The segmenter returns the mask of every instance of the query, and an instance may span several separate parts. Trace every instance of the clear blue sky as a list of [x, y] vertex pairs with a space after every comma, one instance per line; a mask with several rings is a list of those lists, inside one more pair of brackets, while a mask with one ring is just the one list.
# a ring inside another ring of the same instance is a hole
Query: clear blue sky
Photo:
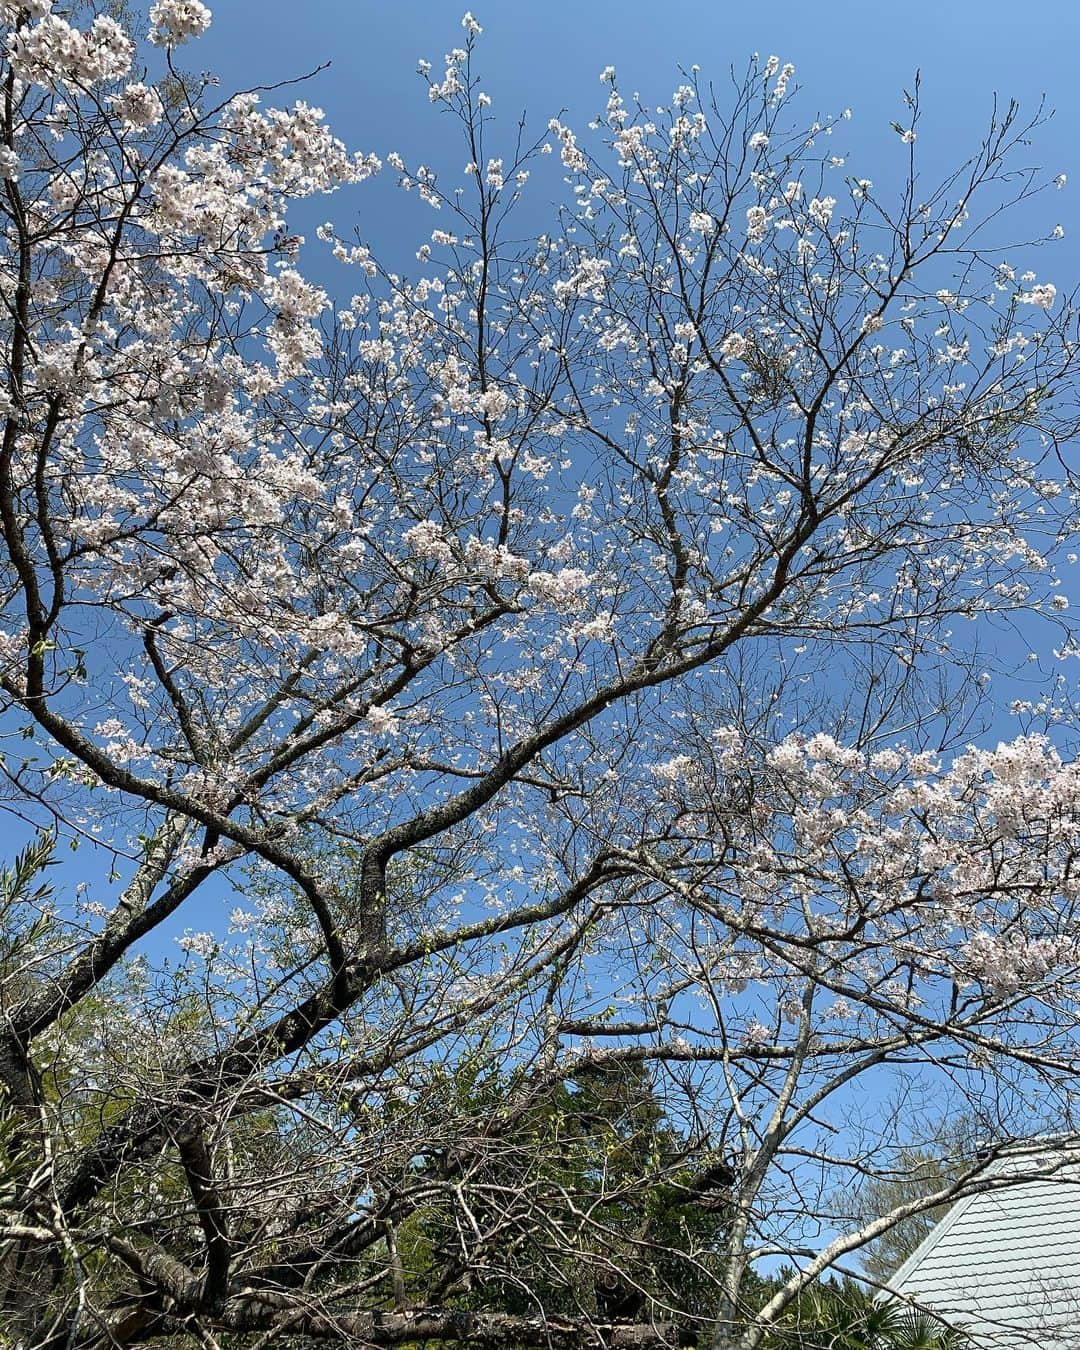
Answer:
[[[473, 10], [485, 29], [481, 52], [485, 86], [508, 116], [525, 108], [536, 130], [563, 107], [585, 114], [600, 106], [599, 70], [615, 64], [624, 90], [639, 89], [650, 103], [665, 100], [678, 67], [696, 62], [719, 79], [756, 50], [796, 62], [805, 111], [853, 107], [852, 143], [880, 144], [900, 110], [899, 94], [918, 67], [923, 73], [928, 137], [961, 151], [979, 133], [993, 92], [1033, 106], [1044, 93], [1058, 114], [1041, 140], [1048, 167], [1068, 169], [1080, 123], [1080, 3], [1068, 0], [909, 0], [902, 5], [875, 0], [768, 0], [665, 0], [476, 0]], [[418, 56], [436, 60], [462, 37], [458, 22], [466, 4], [451, 0], [215, 0], [212, 31], [187, 53], [221, 75], [224, 83], [285, 78], [329, 60], [332, 64], [305, 96], [325, 107], [345, 140], [376, 152], [394, 147], [410, 156], [430, 145], [436, 125], [414, 72]]]
[[[920, 149], [928, 170], [946, 167], [975, 147], [994, 96], [1017, 99], [1032, 112], [1044, 94], [1056, 114], [1040, 136], [1032, 158], [1053, 172], [1076, 171], [1074, 183], [1044, 208], [1068, 225], [1080, 187], [1077, 129], [1080, 125], [1080, 2], [1073, 0], [910, 0], [901, 6], [876, 0], [769, 0], [665, 0], [475, 0], [474, 13], [485, 29], [479, 54], [484, 84], [510, 135], [522, 110], [537, 133], [564, 107], [580, 125], [602, 105], [599, 70], [614, 63], [623, 92], [640, 91], [646, 103], [663, 103], [676, 83], [678, 67], [697, 63], [721, 84], [730, 66], [742, 68], [753, 50], [796, 62], [802, 117], [852, 107], [855, 117], [838, 134], [837, 154], [851, 151], [850, 168], [881, 183], [887, 174], [880, 161], [896, 152], [889, 122], [903, 116], [900, 93], [920, 68], [926, 117]], [[447, 123], [429, 108], [414, 67], [421, 56], [434, 62], [461, 39], [461, 0], [213, 0], [214, 24], [207, 36], [182, 55], [220, 74], [224, 88], [282, 79], [332, 62], [301, 94], [326, 109], [332, 125], [351, 147], [384, 155], [395, 148], [409, 159], [459, 171], [464, 162]], [[410, 245], [400, 262], [410, 258], [431, 220], [412, 214], [406, 241], [393, 200], [376, 188], [317, 208], [341, 227], [355, 223], [376, 248]], [[1080, 274], [1080, 231], [1055, 256], [1061, 273]]]

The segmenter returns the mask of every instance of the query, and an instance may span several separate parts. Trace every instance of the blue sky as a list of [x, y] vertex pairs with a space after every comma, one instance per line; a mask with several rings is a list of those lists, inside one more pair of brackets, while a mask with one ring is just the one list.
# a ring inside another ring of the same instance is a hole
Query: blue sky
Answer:
[[[984, 123], [993, 92], [1033, 106], [1044, 93], [1058, 114], [1040, 140], [1048, 167], [1068, 169], [1074, 150], [1080, 103], [1075, 57], [1080, 37], [1080, 7], [1072, 0], [911, 0], [901, 7], [876, 0], [830, 0], [824, 4], [771, 0], [769, 4], [704, 0], [532, 0], [476, 0], [475, 15], [485, 28], [481, 52], [486, 88], [507, 115], [525, 109], [537, 130], [561, 108], [587, 114], [600, 104], [599, 70], [614, 63], [624, 89], [639, 89], [651, 103], [666, 99], [678, 67], [696, 62], [718, 79], [756, 50], [796, 62], [804, 111], [852, 106], [857, 118], [852, 134], [868, 145], [880, 144], [900, 109], [899, 92], [921, 68], [931, 133], [943, 151], [965, 149]], [[415, 153], [430, 145], [437, 125], [414, 73], [417, 57], [438, 58], [461, 38], [458, 0], [216, 0], [212, 30], [189, 54], [220, 74], [224, 84], [287, 78], [331, 60], [307, 95], [326, 108], [340, 134], [359, 148]]]
[[[801, 118], [853, 108], [854, 118], [837, 133], [837, 153], [850, 153], [849, 168], [882, 184], [897, 149], [889, 123], [903, 116], [901, 92], [921, 69], [925, 118], [920, 153], [928, 172], [946, 169], [974, 149], [985, 127], [994, 93], [1033, 112], [1044, 95], [1056, 114], [1040, 134], [1032, 158], [1053, 172], [1077, 170], [1075, 183], [1046, 205], [1046, 229], [1073, 213], [1080, 177], [1076, 132], [1080, 122], [1080, 87], [1074, 61], [1080, 45], [1080, 5], [1073, 0], [912, 0], [901, 7], [876, 0], [831, 0], [821, 5], [772, 0], [768, 4], [709, 0], [476, 0], [475, 15], [484, 27], [479, 56], [484, 84], [510, 138], [522, 111], [536, 134], [565, 107], [580, 127], [602, 104], [599, 71], [613, 63], [624, 93], [640, 91], [646, 103], [665, 103], [682, 67], [696, 63], [721, 85], [732, 66], [741, 70], [754, 50], [796, 63]], [[460, 0], [216, 0], [211, 32], [182, 55], [219, 75], [224, 89], [285, 79], [330, 63], [299, 95], [325, 108], [331, 124], [350, 147], [460, 171], [463, 160], [448, 120], [430, 108], [415, 68], [420, 56], [435, 62], [462, 39]], [[407, 244], [397, 265], [408, 262], [430, 222], [376, 187], [316, 208], [343, 229], [355, 224], [380, 253]], [[1061, 274], [1080, 272], [1072, 238], [1056, 256]]]
[[[615, 63], [625, 82], [662, 96], [677, 65], [696, 62], [719, 75], [733, 62], [740, 66], [752, 50], [771, 51], [795, 62], [810, 96], [831, 107], [838, 100], [875, 119], [887, 118], [898, 90], [921, 67], [928, 93], [942, 114], [942, 126], [961, 138], [979, 125], [985, 100], [993, 90], [1028, 101], [1045, 92], [1061, 111], [1053, 141], [1067, 149], [1080, 102], [1074, 69], [1080, 10], [1071, 0], [937, 0], [911, 0], [902, 7], [866, 0], [833, 0], [816, 6], [784, 0], [761, 4], [715, 0], [543, 0], [478, 0], [473, 12], [483, 25], [491, 94], [512, 95], [537, 118], [595, 99], [599, 69]], [[331, 59], [333, 68], [319, 79], [320, 100], [344, 132], [367, 143], [387, 135], [404, 144], [427, 120], [411, 74], [420, 55], [435, 59], [459, 38], [459, 0], [282, 0], [217, 0], [213, 28], [194, 51], [224, 77], [283, 78]]]

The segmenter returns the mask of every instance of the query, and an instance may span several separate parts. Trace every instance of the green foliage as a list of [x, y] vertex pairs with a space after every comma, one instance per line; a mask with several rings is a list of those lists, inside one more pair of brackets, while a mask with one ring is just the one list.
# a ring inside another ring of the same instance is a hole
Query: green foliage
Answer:
[[[973, 1158], [978, 1131], [976, 1123], [970, 1119], [943, 1122], [925, 1143], [900, 1149], [889, 1171], [867, 1181], [857, 1194], [858, 1215], [862, 1218], [882, 1218], [898, 1207], [921, 1199], [940, 1189], [957, 1176], [962, 1160]], [[869, 1276], [880, 1281], [887, 1281], [951, 1207], [946, 1203], [916, 1213], [894, 1225], [867, 1249], [862, 1264]]]
[[0, 1217], [6, 1211], [14, 1211], [17, 1207], [19, 1192], [32, 1168], [33, 1155], [27, 1143], [23, 1126], [14, 1108], [4, 1102], [0, 1094]]
[[653, 1316], [693, 1324], [715, 1313], [717, 1251], [727, 1226], [723, 1168], [688, 1161], [686, 1144], [669, 1122], [645, 1072], [622, 1066], [616, 1070], [584, 1073], [539, 1091], [493, 1076], [473, 1082], [459, 1073], [447, 1087], [458, 1113], [465, 1107], [474, 1125], [452, 1149], [417, 1160], [415, 1181], [430, 1181], [435, 1196], [397, 1225], [398, 1295], [420, 1304], [452, 1298], [462, 1309], [526, 1314], [585, 1313], [602, 1321]]
[[[866, 1287], [853, 1280], [845, 1278], [825, 1281], [805, 1291], [787, 1310], [763, 1343], [763, 1350], [963, 1350], [971, 1343], [961, 1331], [947, 1326], [927, 1312], [898, 1304], [877, 1302]], [[792, 1272], [783, 1270], [765, 1292], [772, 1293]]]
[[0, 979], [10, 978], [28, 953], [40, 946], [50, 927], [52, 887], [43, 877], [43, 873], [54, 861], [55, 838], [51, 833], [42, 832], [18, 854], [12, 865], [0, 867]]

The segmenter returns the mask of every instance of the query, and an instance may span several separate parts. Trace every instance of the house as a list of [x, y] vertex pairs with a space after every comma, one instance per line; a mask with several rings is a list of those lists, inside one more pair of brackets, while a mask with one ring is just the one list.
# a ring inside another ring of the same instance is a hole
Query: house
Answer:
[[978, 1180], [981, 1189], [959, 1200], [890, 1279], [888, 1291], [932, 1311], [944, 1321], [968, 1332], [977, 1350], [1080, 1350], [1080, 1140], [1009, 1147], [990, 1164]]

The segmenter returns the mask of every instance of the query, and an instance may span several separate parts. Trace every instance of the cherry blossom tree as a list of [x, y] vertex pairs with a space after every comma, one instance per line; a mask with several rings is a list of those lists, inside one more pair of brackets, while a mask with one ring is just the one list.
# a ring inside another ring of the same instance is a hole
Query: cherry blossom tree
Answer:
[[[1046, 181], [1026, 160], [1034, 123], [997, 108], [975, 153], [940, 182], [922, 171], [918, 85], [886, 145], [882, 191], [834, 155], [845, 115], [799, 122], [790, 65], [756, 59], [725, 93], [691, 72], [659, 112], [624, 96], [609, 68], [595, 124], [502, 136], [474, 66], [481, 27], [469, 14], [445, 63], [420, 68], [432, 104], [461, 130], [468, 166], [446, 171], [347, 150], [294, 88], [224, 94], [183, 62], [212, 17], [200, 0], [156, 0], [145, 15], [49, 0], [3, 0], [0, 673], [3, 806], [15, 840], [2, 888], [0, 1302], [13, 1345], [87, 1350], [167, 1338], [209, 1346], [471, 1342], [479, 1345], [759, 1347], [817, 1283], [902, 1219], [995, 1180], [995, 1141], [1075, 1128], [1080, 774], [1063, 735], [1069, 688], [1055, 671], [1077, 653], [1057, 572], [1075, 527], [1076, 313], [1034, 266], [1045, 240], [1027, 226]], [[380, 262], [346, 220], [306, 244], [288, 223], [293, 204], [381, 174], [404, 188], [417, 215], [416, 259]], [[630, 1074], [662, 1105], [665, 1129], [602, 1126], [638, 1163], [563, 1165], [565, 1096], [585, 1076]], [[936, 1189], [867, 1222], [850, 1200], [953, 1110], [978, 1123], [992, 1144]], [[1048, 679], [1018, 702], [1021, 736], [999, 741], [1014, 687], [983, 649], [1006, 627], [1036, 649]], [[668, 1257], [694, 1268], [692, 1307], [654, 1274]], [[483, 1300], [493, 1286], [519, 1291], [513, 1310]], [[521, 223], [554, 196], [545, 233]]]

